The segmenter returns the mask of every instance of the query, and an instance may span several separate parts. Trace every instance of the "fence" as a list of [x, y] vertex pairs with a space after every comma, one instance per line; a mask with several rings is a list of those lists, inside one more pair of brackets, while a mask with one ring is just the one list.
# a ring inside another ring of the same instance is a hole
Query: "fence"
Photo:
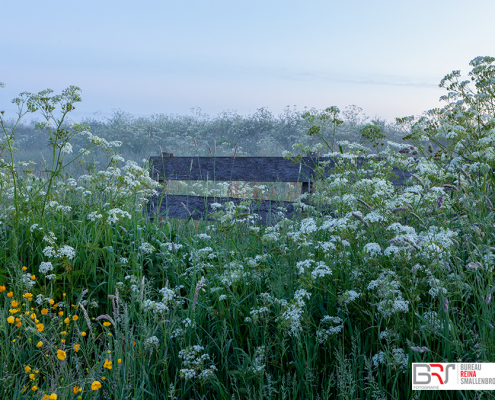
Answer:
[[[311, 192], [311, 183], [316, 179], [315, 169], [323, 162], [329, 162], [323, 174], [328, 175], [335, 165], [335, 160], [321, 157], [303, 157], [301, 162], [296, 163], [280, 157], [176, 157], [170, 153], [162, 153], [162, 156], [150, 157], [151, 167], [150, 176], [161, 183], [172, 180], [217, 181], [272, 182], [298, 182], [302, 184], [301, 193]], [[171, 218], [191, 219], [210, 219], [208, 215], [216, 211], [210, 205], [216, 203], [223, 204], [229, 201], [238, 206], [243, 200], [238, 198], [228, 197], [213, 197], [163, 194], [163, 200], [160, 194], [151, 199], [147, 207], [147, 211], [150, 218], [166, 215]], [[295, 211], [293, 202], [268, 200], [252, 200], [249, 212], [259, 214], [261, 224], [269, 224], [275, 220], [278, 212], [283, 208], [286, 218], [291, 219]], [[390, 181], [395, 185], [402, 185], [411, 174], [394, 167], [393, 172], [399, 177]], [[364, 164], [365, 159], [357, 159], [358, 168]]]

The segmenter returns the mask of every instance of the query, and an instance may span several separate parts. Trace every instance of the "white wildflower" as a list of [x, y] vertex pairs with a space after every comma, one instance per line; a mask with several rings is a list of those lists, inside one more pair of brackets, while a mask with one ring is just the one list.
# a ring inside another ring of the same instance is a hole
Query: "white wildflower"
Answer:
[[45, 274], [48, 272], [53, 270], [53, 266], [52, 266], [51, 262], [42, 262], [39, 267], [39, 272], [43, 274]]

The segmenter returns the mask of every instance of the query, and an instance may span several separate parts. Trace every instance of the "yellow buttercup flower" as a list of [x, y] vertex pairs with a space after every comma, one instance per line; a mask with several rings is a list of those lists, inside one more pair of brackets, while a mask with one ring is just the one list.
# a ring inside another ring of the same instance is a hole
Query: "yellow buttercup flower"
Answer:
[[75, 344], [73, 347], [76, 352], [78, 352], [80, 349], [80, 344]]
[[63, 311], [59, 311], [58, 315], [61, 316], [65, 315], [64, 314], [64, 312]]
[[12, 291], [8, 293], [7, 292], [7, 296], [11, 298], [13, 297], [13, 292]]
[[44, 307], [41, 311], [41, 312], [42, 315], [46, 315], [48, 312], [49, 311], [45, 308]]
[[98, 381], [94, 381], [91, 386], [91, 389], [94, 391], [99, 390], [101, 387], [102, 386], [100, 382]]
[[31, 370], [30, 366], [26, 365], [24, 369], [25, 373], [27, 373], [31, 372]]
[[66, 359], [66, 355], [65, 351], [59, 349], [58, 351], [57, 349], [57, 358], [63, 361], [64, 360]]
[[81, 332], [81, 336], [85, 337], [87, 335], [86, 332]]
[[11, 306], [15, 308], [16, 306], [17, 308], [18, 302], [14, 300], [11, 302]]
[[24, 270], [27, 270], [27, 268], [28, 267], [24, 266], [23, 265], [22, 270], [26, 271]]
[[30, 374], [29, 377], [32, 381], [33, 380], [35, 379], [35, 375], [34, 374]]
[[121, 364], [122, 363], [122, 359], [119, 358], [118, 360], [118, 364]]
[[81, 388], [76, 385], [77, 386], [74, 386], [73, 390], [74, 394], [78, 394], [77, 393], [82, 391], [82, 388]]
[[50, 305], [53, 305], [54, 304], [54, 300], [52, 299], [50, 299], [49, 302]]
[[9, 316], [7, 319], [7, 321], [11, 324], [13, 324], [15, 322], [15, 318], [13, 316]]
[[78, 320], [78, 316], [76, 315], [75, 314], [72, 318], [73, 321], [77, 321]]
[[43, 343], [40, 341], [39, 341], [36, 346], [39, 348], [42, 347]]
[[64, 322], [67, 324], [71, 323], [70, 322], [69, 318], [65, 318]]
[[112, 368], [112, 361], [107, 359], [106, 359], [104, 363], [104, 366], [103, 367], [108, 369], [111, 370]]
[[0, 293], [6, 290], [6, 287], [4, 286], [0, 286]]
[[103, 322], [103, 325], [106, 327], [108, 327], [112, 325], [110, 322]]
[[35, 280], [35, 275], [31, 275], [30, 278], [31, 280]]
[[37, 391], [38, 389], [38, 387], [37, 386], [33, 386], [32, 389], [32, 391]]
[[41, 323], [40, 323], [36, 325], [37, 330], [40, 332], [42, 332], [44, 329], [44, 325]]

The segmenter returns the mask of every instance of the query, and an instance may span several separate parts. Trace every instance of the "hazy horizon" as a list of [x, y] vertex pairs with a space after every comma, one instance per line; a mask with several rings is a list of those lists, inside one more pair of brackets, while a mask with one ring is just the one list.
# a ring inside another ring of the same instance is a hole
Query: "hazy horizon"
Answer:
[[440, 104], [438, 98], [447, 92], [437, 86], [440, 80], [453, 70], [460, 69], [465, 76], [470, 70], [469, 62], [477, 56], [494, 55], [495, 28], [490, 21], [495, 4], [473, 0], [468, 9], [465, 2], [440, 0], [433, 3], [423, 0], [408, 4], [385, 0], [372, 3], [362, 0], [345, 2], [327, 1], [310, 1], [303, 3], [292, 1], [270, 1], [230, 2], [225, 0], [157, 1], [134, 2], [110, 0], [103, 3], [92, 0], [68, 6], [66, 2], [55, 0], [43, 4], [29, 0], [20, 3], [10, 2], [2, 6], [0, 82], [7, 86], [0, 90], [0, 109], [5, 110], [7, 118], [14, 118], [16, 108], [9, 102], [23, 91], [36, 93], [47, 88], [53, 89], [56, 95], [71, 84], [82, 88], [82, 101], [68, 117], [73, 120], [90, 117], [99, 111], [101, 117], [111, 116], [114, 110], [122, 110], [136, 117], [157, 114], [190, 115], [193, 107], [212, 117], [228, 110], [235, 110], [241, 115], [248, 115], [263, 107], [278, 116], [286, 106], [321, 109], [336, 105], [342, 110], [349, 105], [358, 105], [367, 116], [393, 120], [397, 117], [417, 115]]

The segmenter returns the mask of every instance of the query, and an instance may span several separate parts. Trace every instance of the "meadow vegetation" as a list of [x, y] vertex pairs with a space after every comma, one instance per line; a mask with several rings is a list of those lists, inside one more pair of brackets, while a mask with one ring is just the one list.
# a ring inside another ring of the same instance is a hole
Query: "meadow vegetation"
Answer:
[[[263, 108], [250, 118], [227, 114], [214, 120], [156, 116], [152, 134], [146, 119], [130, 120], [120, 113], [107, 122], [66, 123], [67, 116], [81, 100], [79, 88], [72, 86], [55, 96], [49, 89], [36, 94], [24, 93], [12, 101], [20, 107], [17, 120], [0, 119], [3, 135], [0, 148], [0, 398], [11, 399], [376, 399], [437, 398], [437, 392], [411, 392], [411, 362], [494, 362], [495, 339], [493, 302], [494, 234], [495, 57], [479, 57], [471, 61], [470, 81], [461, 81], [459, 70], [447, 75], [439, 84], [448, 90], [443, 107], [427, 111], [424, 116], [399, 118], [395, 128], [376, 119], [369, 123], [357, 116], [342, 118], [336, 107], [299, 113], [289, 111], [276, 121]], [[215, 223], [149, 218], [143, 211], [150, 197], [161, 188], [150, 178], [148, 161], [132, 162], [119, 152], [122, 142], [127, 142], [128, 154], [155, 155], [159, 147], [180, 155], [209, 155], [217, 140], [217, 155], [232, 155], [236, 144], [241, 155], [283, 155], [296, 161], [303, 155], [317, 151], [339, 160], [330, 177], [319, 179], [316, 192], [293, 198], [300, 211], [293, 220], [283, 219], [273, 226], [258, 226], [254, 215], [238, 218], [238, 210], [228, 204], [219, 208]], [[45, 135], [49, 149], [41, 166], [21, 157], [38, 152], [39, 135]], [[413, 174], [403, 187], [390, 184], [394, 165]], [[40, 111], [45, 120], [35, 123], [35, 134], [19, 122], [26, 114]], [[446, 398], [487, 398], [493, 395], [479, 392], [444, 392]], [[332, 205], [333, 215], [323, 214], [317, 204]], [[364, 167], [356, 168], [357, 158], [365, 159]], [[59, 107], [62, 117], [53, 115]]]

